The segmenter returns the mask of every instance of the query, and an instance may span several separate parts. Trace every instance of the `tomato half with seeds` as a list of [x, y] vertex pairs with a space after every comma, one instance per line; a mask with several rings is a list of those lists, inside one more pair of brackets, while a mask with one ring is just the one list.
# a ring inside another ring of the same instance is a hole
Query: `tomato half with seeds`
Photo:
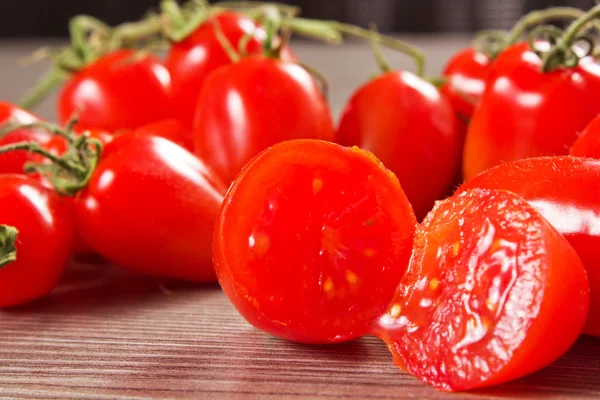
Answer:
[[600, 219], [600, 203], [598, 195], [600, 191], [600, 161], [568, 156], [553, 156], [527, 159], [501, 165], [493, 168], [476, 177], [459, 188], [458, 192], [475, 188], [498, 189], [509, 190], [523, 197], [565, 237], [578, 253], [586, 268], [591, 289], [591, 303], [589, 317], [583, 333], [600, 336]]
[[218, 279], [226, 295], [246, 320], [259, 329], [282, 338], [304, 343], [329, 343], [347, 341], [369, 333], [373, 324], [384, 311], [408, 264], [416, 222], [415, 217], [397, 179], [371, 154], [357, 148], [352, 149], [319, 140], [293, 140], [276, 145], [257, 156], [245, 167], [228, 192], [218, 220], [214, 238], [213, 253]]
[[600, 116], [592, 120], [579, 136], [572, 146], [569, 154], [575, 156], [596, 158], [594, 159], [600, 159]]
[[423, 381], [441, 390], [460, 391], [493, 385], [521, 377], [548, 365], [559, 357], [575, 342], [585, 323], [589, 306], [589, 286], [585, 270], [576, 252], [554, 228], [524, 200], [510, 192], [473, 189], [438, 203], [417, 230], [411, 264], [386, 315], [381, 320], [380, 336], [385, 340], [399, 365]]

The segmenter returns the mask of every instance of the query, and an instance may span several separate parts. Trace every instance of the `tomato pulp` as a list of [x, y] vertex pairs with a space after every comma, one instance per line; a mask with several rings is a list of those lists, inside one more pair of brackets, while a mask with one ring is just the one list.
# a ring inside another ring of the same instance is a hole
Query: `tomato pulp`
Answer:
[[390, 72], [371, 81], [357, 91], [346, 106], [336, 133], [335, 141], [346, 146], [355, 145], [373, 153], [392, 171], [396, 174], [418, 218], [422, 219], [433, 206], [434, 201], [444, 197], [452, 187], [460, 167], [463, 139], [457, 118], [448, 100], [440, 94], [432, 84], [409, 72]]
[[586, 320], [589, 306], [589, 287], [585, 271], [577, 254], [564, 238], [524, 200], [509, 192], [473, 189], [438, 203], [417, 230], [413, 254], [409, 268], [386, 315], [381, 319], [381, 330], [378, 334], [386, 341], [398, 365], [425, 382], [439, 389], [452, 391], [467, 390], [493, 385], [520, 377], [544, 367], [562, 355], [577, 339]]
[[245, 167], [228, 192], [217, 223], [214, 241], [214, 260], [219, 281], [226, 295], [246, 320], [259, 329], [279, 337], [306, 343], [330, 343], [350, 340], [369, 333], [373, 324], [384, 311], [408, 264], [416, 222], [415, 217], [397, 179], [371, 153], [317, 140], [293, 140], [276, 145], [260, 154]]
[[597, 198], [600, 191], [600, 161], [566, 156], [555, 156], [527, 159], [501, 165], [491, 169], [464, 184], [458, 192], [474, 188], [502, 189], [511, 191], [523, 197], [559, 231], [567, 239], [577, 252], [585, 265], [588, 274], [591, 290], [591, 304], [589, 316], [584, 333], [600, 336], [600, 221], [597, 217], [600, 213], [600, 203]]

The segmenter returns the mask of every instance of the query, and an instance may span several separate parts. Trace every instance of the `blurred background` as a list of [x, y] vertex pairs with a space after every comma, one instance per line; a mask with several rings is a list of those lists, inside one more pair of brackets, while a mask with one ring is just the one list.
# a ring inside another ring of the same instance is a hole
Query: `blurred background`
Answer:
[[[356, 24], [367, 25], [372, 22], [376, 23], [382, 32], [472, 32], [482, 29], [511, 27], [520, 16], [530, 10], [556, 6], [568, 5], [587, 9], [594, 4], [595, 0], [346, 0], [285, 0], [280, 2], [302, 6], [304, 16], [312, 18], [335, 19]], [[84, 13], [93, 15], [112, 24], [139, 18], [149, 7], [157, 4], [156, 0], [1, 0], [3, 17], [0, 27], [0, 37], [61, 37], [67, 35], [67, 22], [72, 15]]]

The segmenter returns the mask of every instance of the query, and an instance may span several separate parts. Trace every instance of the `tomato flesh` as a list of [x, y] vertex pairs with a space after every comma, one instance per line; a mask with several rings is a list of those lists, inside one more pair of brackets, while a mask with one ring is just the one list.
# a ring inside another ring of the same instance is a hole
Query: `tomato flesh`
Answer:
[[575, 251], [553, 227], [521, 198], [508, 192], [474, 189], [440, 202], [417, 230], [413, 255], [409, 268], [386, 315], [381, 319], [381, 334], [399, 364], [423, 381], [441, 390], [467, 390], [496, 384], [523, 376], [547, 365], [564, 353], [575, 341], [584, 325], [589, 305], [589, 286], [584, 268]]
[[396, 178], [370, 153], [316, 140], [295, 140], [276, 145], [257, 156], [243, 171], [233, 184], [224, 202], [217, 225], [214, 242], [214, 257], [217, 275], [225, 293], [243, 316], [254, 326], [273, 335], [295, 341], [310, 343], [328, 343], [346, 341], [365, 335], [384, 310], [407, 266], [416, 222], [411, 208]]

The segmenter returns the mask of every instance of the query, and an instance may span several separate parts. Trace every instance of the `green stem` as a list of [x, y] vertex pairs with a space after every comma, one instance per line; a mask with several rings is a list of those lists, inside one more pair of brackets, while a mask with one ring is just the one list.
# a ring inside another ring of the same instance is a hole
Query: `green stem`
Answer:
[[[382, 72], [385, 73], [392, 71], [392, 67], [386, 60], [383, 54], [380, 44], [376, 41], [372, 39], [371, 44], [372, 52], [379, 67]], [[378, 33], [376, 25], [372, 24], [371, 27], [372, 32], [376, 34]]]
[[111, 29], [101, 21], [93, 17], [86, 15], [79, 15], [72, 18], [69, 23], [69, 28], [72, 45], [74, 49], [78, 54], [82, 60], [84, 64], [86, 64], [96, 59], [97, 55], [95, 50], [89, 40], [90, 33], [99, 33], [106, 37]]
[[224, 33], [218, 20], [215, 19], [211, 21], [213, 25], [214, 32], [217, 39], [231, 61], [231, 62], [236, 63], [240, 61], [240, 55], [233, 46], [230, 41]]
[[164, 0], [160, 2], [160, 9], [163, 13], [169, 17], [170, 24], [175, 31], [183, 28], [186, 25], [185, 18], [179, 5], [175, 0]]
[[300, 9], [299, 7], [270, 2], [252, 1], [222, 1], [215, 4], [212, 8], [228, 10], [229, 9], [243, 11], [255, 11], [258, 15], [262, 14], [264, 8], [269, 7], [276, 8], [280, 13], [285, 15], [296, 16], [300, 14]]
[[42, 147], [39, 143], [33, 142], [19, 142], [17, 143], [11, 144], [0, 147], [0, 154], [8, 153], [14, 151], [23, 150], [42, 155], [43, 156], [70, 173], [83, 178], [87, 173], [86, 169], [82, 166], [73, 164], [51, 153]]
[[25, 95], [20, 99], [19, 104], [24, 109], [32, 110], [44, 100], [44, 99], [50, 95], [55, 88], [57, 86], [66, 80], [68, 76], [65, 72], [61, 71], [54, 67], [53, 67], [43, 75], [38, 81], [34, 87], [27, 91]]
[[324, 21], [312, 20], [301, 18], [293, 18], [290, 22], [290, 29], [296, 34], [307, 37], [312, 38], [334, 44], [338, 44], [342, 42], [343, 38], [342, 34], [328, 23]]
[[546, 23], [552, 20], [563, 19], [576, 19], [581, 17], [584, 13], [583, 11], [577, 8], [569, 7], [554, 7], [544, 10], [531, 12], [520, 19], [510, 32], [506, 40], [507, 45], [511, 45], [517, 43], [528, 29], [534, 26]]
[[16, 242], [18, 235], [18, 231], [15, 227], [6, 225], [0, 225], [0, 268], [2, 268], [16, 260], [17, 256]]
[[108, 43], [108, 51], [113, 51], [123, 47], [127, 47], [129, 42], [133, 42], [137, 41], [146, 40], [151, 37], [159, 35], [163, 29], [163, 25], [159, 16], [158, 15], [154, 15], [142, 21], [123, 23], [113, 29], [113, 34]]
[[[30, 130], [37, 130], [35, 129], [43, 130], [53, 135], [63, 136], [67, 141], [72, 142], [73, 140], [73, 136], [70, 130], [64, 130], [58, 125], [53, 123], [41, 121], [37, 121], [32, 123], [27, 124], [13, 123], [8, 123], [4, 125], [0, 126], [0, 138], [8, 134], [17, 130], [23, 129]], [[78, 123], [76, 120], [74, 124]], [[72, 121], [70, 119], [69, 123]]]

